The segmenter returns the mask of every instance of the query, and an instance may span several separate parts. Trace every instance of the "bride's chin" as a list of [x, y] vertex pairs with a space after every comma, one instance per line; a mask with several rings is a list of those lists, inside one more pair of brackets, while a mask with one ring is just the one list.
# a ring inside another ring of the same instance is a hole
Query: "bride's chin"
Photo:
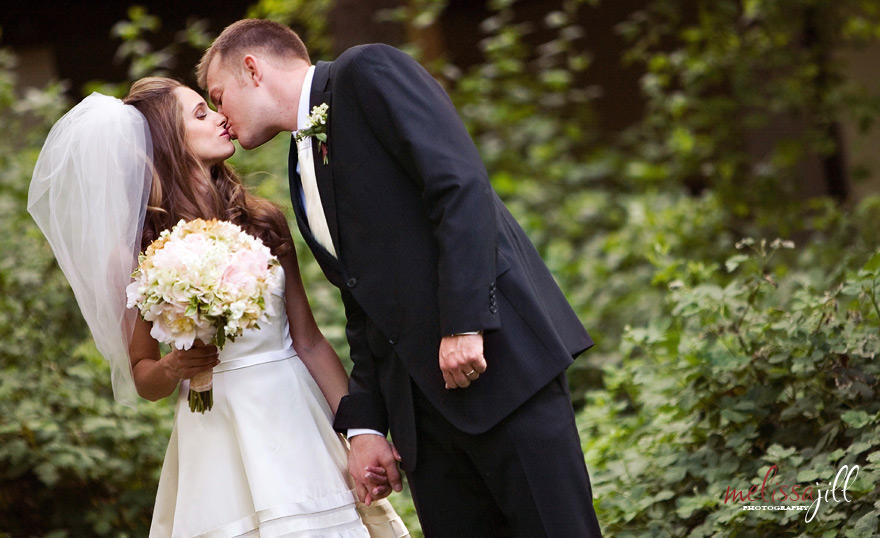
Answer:
[[210, 168], [216, 165], [222, 164], [226, 160], [234, 154], [235, 148], [232, 149], [232, 150], [222, 156], [215, 158], [210, 159], [206, 159], [202, 161], [204, 166]]
[[236, 149], [235, 145], [230, 141], [229, 146], [223, 153], [217, 161], [217, 163], [222, 162], [231, 157], [235, 153]]

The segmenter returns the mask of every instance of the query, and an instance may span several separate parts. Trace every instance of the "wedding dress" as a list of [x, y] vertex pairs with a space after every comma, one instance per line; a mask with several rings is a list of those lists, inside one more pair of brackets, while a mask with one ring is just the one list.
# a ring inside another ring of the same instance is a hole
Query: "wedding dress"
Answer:
[[213, 408], [203, 414], [191, 412], [187, 402], [188, 382], [182, 382], [176, 406], [174, 425], [160, 477], [150, 533], [150, 538], [189, 537], [222, 538], [238, 536], [258, 537], [321, 538], [409, 537], [404, 525], [385, 499], [368, 507], [358, 503], [347, 470], [347, 445], [332, 428], [332, 413], [320, 389], [293, 348], [284, 306], [283, 287], [273, 291], [270, 309], [276, 312], [256, 330], [249, 330], [233, 342], [228, 342], [219, 353], [220, 364], [213, 369]]

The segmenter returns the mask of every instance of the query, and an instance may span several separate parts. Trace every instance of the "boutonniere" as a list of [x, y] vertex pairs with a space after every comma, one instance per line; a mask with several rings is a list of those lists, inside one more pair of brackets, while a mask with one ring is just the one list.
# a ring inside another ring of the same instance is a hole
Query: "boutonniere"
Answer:
[[327, 126], [329, 106], [326, 102], [313, 107], [311, 114], [308, 116], [302, 129], [297, 130], [296, 141], [299, 142], [305, 138], [311, 136], [318, 140], [319, 146], [324, 166], [328, 164], [327, 131]]

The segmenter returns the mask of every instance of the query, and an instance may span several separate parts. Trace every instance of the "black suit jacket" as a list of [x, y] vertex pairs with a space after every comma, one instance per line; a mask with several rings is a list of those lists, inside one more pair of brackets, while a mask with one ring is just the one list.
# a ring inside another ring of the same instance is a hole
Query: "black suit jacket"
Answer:
[[[291, 145], [289, 168], [291, 196], [299, 228], [328, 279], [341, 289], [347, 320], [346, 331], [353, 363], [348, 396], [341, 401], [334, 425], [339, 432], [354, 427], [390, 431], [407, 470], [415, 467], [415, 433], [410, 378], [451, 424], [471, 434], [487, 431], [560, 373], [592, 342], [532, 244], [492, 189], [479, 154], [444, 90], [421, 66], [405, 53], [387, 45], [362, 45], [347, 50], [334, 62], [318, 62], [311, 87], [310, 106], [329, 104], [328, 150], [330, 163], [324, 166], [317, 144], [313, 145], [318, 186], [338, 260], [316, 243], [308, 227], [301, 202], [295, 143]], [[438, 361], [439, 344], [443, 335], [482, 330], [488, 370], [467, 389], [446, 390]]]

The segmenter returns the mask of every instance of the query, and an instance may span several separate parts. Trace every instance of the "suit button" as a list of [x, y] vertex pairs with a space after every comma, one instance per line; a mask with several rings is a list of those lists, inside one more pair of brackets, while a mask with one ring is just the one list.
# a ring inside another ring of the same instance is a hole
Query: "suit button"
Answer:
[[397, 339], [393, 337], [392, 337], [387, 341], [392, 345], [396, 345], [397, 343]]
[[353, 278], [349, 278], [346, 282], [347, 287], [352, 288], [353, 288], [357, 285], [357, 281], [358, 282], [356, 278], [352, 277]]
[[494, 304], [489, 307], [489, 309], [490, 313], [494, 314], [497, 313], [497, 308]]

